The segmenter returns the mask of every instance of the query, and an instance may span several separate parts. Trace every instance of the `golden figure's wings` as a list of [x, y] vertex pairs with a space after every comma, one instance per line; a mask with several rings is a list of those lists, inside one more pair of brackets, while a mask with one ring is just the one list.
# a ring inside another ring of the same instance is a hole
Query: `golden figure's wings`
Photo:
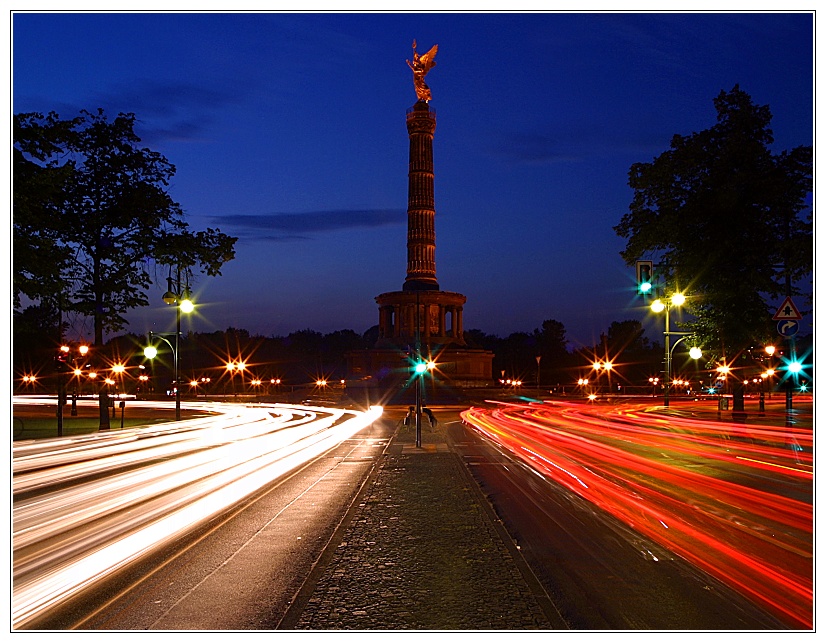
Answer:
[[423, 73], [426, 74], [435, 64], [435, 56], [438, 50], [438, 45], [434, 45], [428, 52], [420, 57], [420, 62], [423, 67]]

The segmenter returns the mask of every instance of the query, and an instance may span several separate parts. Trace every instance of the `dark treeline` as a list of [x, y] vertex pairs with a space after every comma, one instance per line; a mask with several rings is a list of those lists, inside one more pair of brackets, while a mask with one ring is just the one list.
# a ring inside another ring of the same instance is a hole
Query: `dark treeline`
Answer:
[[[587, 378], [603, 390], [633, 393], [647, 390], [649, 377], [663, 377], [664, 348], [662, 343], [648, 340], [641, 322], [634, 320], [613, 322], [595, 345], [572, 347], [567, 339], [564, 325], [554, 320], [547, 320], [531, 332], [515, 332], [503, 338], [477, 329], [466, 330], [464, 335], [469, 347], [485, 349], [494, 352], [492, 386], [501, 380], [520, 380], [525, 388], [540, 385], [543, 389], [571, 391], [579, 378]], [[179, 346], [179, 376], [185, 392], [189, 381], [199, 381], [199, 391], [222, 393], [248, 389], [252, 381], [261, 380], [263, 389], [273, 380], [280, 380], [283, 387], [311, 386], [321, 378], [335, 385], [347, 376], [347, 352], [373, 348], [378, 338], [378, 327], [374, 326], [362, 334], [348, 329], [325, 334], [309, 329], [296, 331], [285, 336], [252, 335], [247, 330], [233, 328], [209, 333], [191, 332], [182, 335]], [[172, 352], [168, 345], [156, 339], [158, 357], [151, 361], [142, 354], [147, 342], [146, 336], [129, 333], [111, 339], [102, 347], [94, 347], [80, 366], [104, 372], [117, 362], [127, 366], [124, 382], [128, 391], [135, 389], [139, 372], [151, 375], [152, 389], [161, 392], [171, 386], [174, 376]], [[17, 318], [13, 327], [14, 392], [50, 392], [55, 382], [55, 357], [59, 343], [56, 333], [44, 333], [41, 325]], [[713, 379], [714, 363], [689, 359], [687, 343], [677, 347], [672, 356], [672, 379], [686, 378], [695, 383]], [[751, 351], [743, 351], [730, 361], [744, 377], [758, 376], [766, 361], [760, 346]], [[812, 364], [812, 336], [797, 339], [797, 353]], [[594, 361], [612, 361], [611, 375], [593, 368]], [[37, 386], [24, 385], [23, 375], [37, 375]]]
[[[373, 348], [378, 338], [378, 327], [374, 326], [362, 334], [348, 329], [325, 334], [309, 329], [297, 331], [285, 336], [260, 336], [235, 328], [208, 333], [190, 332], [181, 336], [179, 347], [179, 377], [182, 382], [200, 381], [217, 391], [259, 379], [264, 385], [277, 378], [286, 386], [304, 386], [323, 378], [335, 383], [347, 377], [347, 352]], [[468, 347], [493, 351], [493, 385], [500, 379], [521, 380], [524, 386], [535, 386], [537, 382], [544, 388], [569, 387], [581, 377], [594, 377], [593, 360], [614, 361], [613, 383], [639, 386], [662, 369], [662, 346], [646, 339], [642, 323], [632, 320], [612, 323], [597, 346], [571, 348], [567, 339], [564, 326], [556, 320], [547, 320], [531, 332], [515, 332], [503, 338], [475, 329], [464, 331]], [[128, 379], [140, 372], [150, 373], [157, 388], [170, 385], [173, 378], [173, 356], [168, 345], [156, 339], [158, 357], [150, 361], [142, 354], [148, 340], [145, 336], [129, 333], [110, 339], [103, 348], [95, 347], [85, 361], [91, 368], [105, 369], [115, 363], [126, 363]], [[37, 373], [41, 382], [53, 372], [56, 341], [40, 333], [28, 332], [25, 324], [16, 324], [14, 334], [14, 364], [17, 383], [24, 373]]]

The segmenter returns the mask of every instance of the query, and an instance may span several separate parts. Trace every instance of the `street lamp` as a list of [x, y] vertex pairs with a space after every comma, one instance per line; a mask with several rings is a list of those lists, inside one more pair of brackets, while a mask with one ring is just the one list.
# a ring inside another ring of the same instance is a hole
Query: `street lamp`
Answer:
[[180, 420], [180, 402], [178, 382], [178, 333], [175, 334], [175, 343], [174, 345], [164, 336], [172, 333], [157, 333], [150, 331], [148, 334], [149, 345], [144, 348], [144, 356], [152, 361], [159, 354], [156, 346], [151, 343], [155, 337], [168, 344], [173, 354], [174, 375], [176, 390], [176, 420]]
[[[671, 335], [688, 335], [689, 333], [674, 331], [670, 331], [670, 309], [674, 306], [678, 307], [685, 303], [686, 299], [682, 293], [675, 293], [670, 299], [665, 302], [657, 298], [651, 305], [651, 310], [655, 313], [665, 312], [665, 328], [664, 332], [665, 354], [664, 353], [665, 365], [664, 398], [664, 406], [669, 407], [669, 392], [671, 372], [671, 362], [673, 349], [670, 341]], [[674, 343], [675, 347], [684, 337]]]
[[180, 388], [178, 380], [178, 349], [179, 345], [178, 340], [180, 333], [180, 319], [178, 316], [178, 331], [174, 333], [175, 341], [174, 346], [164, 335], [172, 335], [172, 333], [155, 333], [151, 331], [148, 334], [150, 344], [144, 350], [144, 355], [150, 360], [155, 358], [158, 353], [157, 347], [151, 344], [155, 336], [169, 345], [173, 355], [173, 363], [175, 387], [176, 408], [175, 415], [176, 422], [181, 419], [180, 402]]
[[613, 368], [612, 362], [608, 360], [602, 362], [596, 359], [593, 363], [593, 368], [596, 372], [597, 381], [595, 385], [598, 392], [600, 389], [599, 379], [600, 371], [604, 371], [608, 377], [608, 394], [611, 395], [611, 372]]
[[[180, 266], [178, 266], [176, 287], [173, 291], [173, 279], [171, 275], [167, 278], [169, 288], [162, 298], [167, 305], [176, 305], [176, 330], [174, 334], [175, 342], [174, 346], [166, 339], [162, 333], [149, 333], [150, 341], [154, 334], [167, 343], [173, 352], [176, 408], [175, 415], [176, 422], [181, 419], [180, 403], [181, 397], [181, 389], [179, 379], [179, 339], [181, 332], [181, 313], [191, 313], [194, 309], [194, 305], [190, 298], [188, 288], [183, 291], [181, 289], [181, 275]], [[157, 354], [157, 349], [153, 346], [148, 346], [144, 352], [145, 356], [152, 360]]]
[[[66, 402], [67, 392], [67, 383], [64, 376], [71, 372], [76, 382], [79, 357], [84, 359], [90, 348], [84, 343], [78, 345], [67, 343], [61, 343], [56, 358], [57, 388], [57, 426], [58, 438], [63, 436], [63, 408]], [[72, 407], [71, 416], [77, 416], [76, 400], [77, 396], [77, 387], [75, 383], [72, 396]]]

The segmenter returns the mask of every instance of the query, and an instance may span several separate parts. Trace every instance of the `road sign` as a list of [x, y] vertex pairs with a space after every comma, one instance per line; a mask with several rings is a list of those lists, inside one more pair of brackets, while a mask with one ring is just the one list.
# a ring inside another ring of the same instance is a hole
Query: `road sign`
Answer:
[[784, 321], [779, 321], [777, 325], [778, 334], [785, 337], [791, 337], [797, 334], [799, 327], [799, 323], [795, 320], [788, 320]]
[[787, 297], [780, 306], [772, 319], [776, 321], [795, 320], [801, 320], [802, 316], [792, 300], [791, 297]]

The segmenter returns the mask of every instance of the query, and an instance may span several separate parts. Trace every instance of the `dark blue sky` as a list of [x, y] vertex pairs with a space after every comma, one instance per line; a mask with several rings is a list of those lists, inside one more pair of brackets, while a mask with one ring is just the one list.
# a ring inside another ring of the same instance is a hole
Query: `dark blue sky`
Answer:
[[[201, 308], [191, 327], [203, 331], [243, 328], [267, 336], [308, 328], [324, 332], [349, 328], [361, 333], [379, 321], [374, 296], [401, 289], [406, 274], [407, 136], [404, 111], [417, 101], [407, 61], [415, 38], [421, 54], [438, 43], [437, 65], [427, 76], [438, 121], [434, 144], [438, 281], [442, 289], [466, 294], [465, 326], [502, 336], [539, 327], [546, 318], [562, 321], [572, 342], [589, 344], [614, 321], [644, 317], [634, 296], [634, 272], [618, 256], [626, 243], [613, 232], [632, 199], [626, 176], [633, 162], [648, 162], [669, 147], [671, 136], [705, 129], [715, 123], [714, 97], [738, 84], [759, 104], [770, 105], [777, 151], [813, 143], [813, 13], [741, 13], [301, 14], [41, 13], [13, 15], [13, 112], [54, 111], [69, 119], [82, 109], [135, 112], [143, 144], [165, 155], [178, 169], [170, 190], [195, 230], [213, 226], [238, 237], [236, 260], [225, 265], [221, 278], [200, 278], [194, 287]], [[132, 331], [161, 330], [173, 317], [161, 301], [163, 282], [151, 290], [152, 306], [129, 313]]]

